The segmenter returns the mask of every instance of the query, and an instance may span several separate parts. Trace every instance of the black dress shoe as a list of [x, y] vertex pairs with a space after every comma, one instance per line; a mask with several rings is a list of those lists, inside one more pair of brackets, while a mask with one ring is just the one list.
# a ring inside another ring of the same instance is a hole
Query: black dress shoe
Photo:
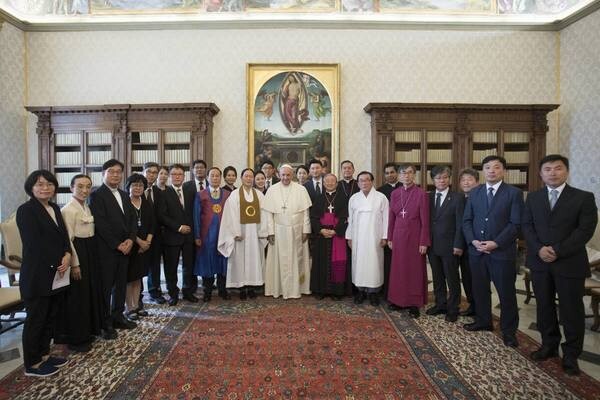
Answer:
[[225, 291], [220, 291], [218, 294], [221, 299], [226, 300], [230, 300], [231, 298], [228, 292], [229, 291], [223, 290]]
[[400, 311], [402, 308], [394, 304], [391, 303], [388, 305], [388, 309], [391, 311]]
[[580, 369], [576, 358], [567, 356], [563, 356], [562, 366], [563, 370], [567, 375], [571, 376], [575, 376], [580, 374]]
[[239, 295], [240, 300], [246, 300], [247, 298], [247, 291], [245, 289], [241, 289]]
[[369, 296], [369, 300], [371, 305], [375, 307], [379, 306], [380, 302], [379, 299], [379, 295], [378, 297], [377, 293], [370, 293]]
[[462, 316], [475, 316], [475, 311], [473, 307], [469, 306], [468, 308], [463, 311], [462, 310], [459, 314]]
[[341, 301], [343, 298], [343, 296], [339, 295], [334, 295], [333, 298], [335, 301]]
[[212, 295], [212, 293], [210, 292], [204, 292], [202, 300], [206, 303], [206, 302], [210, 302]]
[[149, 316], [149, 315], [148, 311], [142, 309], [138, 309], [137, 311], [136, 309], [136, 314], [140, 317], [145, 317]]
[[113, 325], [115, 329], [133, 329], [137, 327], [136, 323], [132, 321], [130, 321], [123, 317], [121, 320], [121, 318], [114, 321], [113, 320]]
[[542, 361], [546, 360], [550, 358], [558, 357], [558, 351], [559, 350], [548, 347], [541, 346], [538, 350], [534, 351], [530, 354], [531, 359], [535, 361]]
[[437, 306], [433, 306], [426, 310], [426, 314], [432, 316], [443, 314], [447, 314], [447, 310], [446, 309], [438, 308]]
[[326, 295], [323, 294], [320, 294], [316, 295], [317, 299], [320, 300], [324, 300], [326, 296]]
[[358, 305], [363, 303], [364, 299], [362, 292], [358, 292], [354, 297], [354, 303]]
[[178, 298], [176, 297], [171, 297], [168, 302], [168, 305], [171, 306], [176, 306], [178, 303]]
[[190, 302], [195, 303], [199, 302], [199, 298], [192, 294], [185, 294], [184, 296], [183, 294], [183, 299], [184, 299]]
[[152, 301], [157, 304], [164, 304], [168, 301], [161, 295], [155, 297], [151, 297], [151, 301]]
[[504, 335], [503, 338], [504, 345], [510, 347], [517, 348], [519, 344], [518, 341], [514, 335]]
[[493, 327], [492, 325], [486, 326], [481, 326], [474, 322], [475, 323], [468, 323], [463, 325], [464, 329], [468, 331], [493, 331]]
[[[80, 344], [69, 344], [68, 346], [69, 350], [80, 353], [85, 353], [89, 352], [92, 348], [91, 344], [89, 343], [84, 343]], [[116, 335], [116, 330], [115, 333]]]
[[127, 319], [132, 321], [136, 321], [139, 320], [139, 316], [138, 316], [136, 311], [130, 311], [125, 314]]
[[248, 289], [248, 296], [251, 300], [252, 299], [256, 298], [256, 292], [252, 289]]
[[452, 322], [452, 323], [457, 321], [458, 317], [458, 315], [456, 314], [446, 314], [445, 319], [446, 322]]
[[113, 328], [103, 329], [102, 335], [103, 339], [108, 340], [113, 340], [117, 339], [118, 335], [116, 330]]
[[420, 317], [420, 312], [418, 308], [413, 306], [409, 307], [409, 314], [412, 318], [416, 318], [415, 319]]

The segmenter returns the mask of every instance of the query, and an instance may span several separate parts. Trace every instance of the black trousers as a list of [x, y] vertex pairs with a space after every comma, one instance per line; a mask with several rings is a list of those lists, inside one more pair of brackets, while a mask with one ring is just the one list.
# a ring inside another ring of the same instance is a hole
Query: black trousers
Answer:
[[193, 294], [197, 291], [198, 283], [197, 277], [193, 273], [195, 253], [195, 244], [191, 241], [179, 246], [165, 246], [164, 259], [164, 269], [168, 292], [170, 297], [177, 297], [179, 293], [177, 272], [180, 256], [181, 255], [183, 263], [183, 295]]
[[501, 307], [500, 326], [503, 334], [514, 336], [518, 327], [519, 318], [517, 305], [515, 283], [516, 277], [515, 260], [492, 260], [489, 254], [478, 256], [470, 256], [470, 264], [473, 282], [473, 291], [475, 302], [476, 312], [475, 323], [480, 326], [487, 326], [492, 325], [491, 300], [491, 287], [490, 283], [493, 282], [499, 296]]
[[384, 282], [382, 290], [382, 295], [386, 300], [388, 296], [389, 283], [389, 279], [391, 266], [392, 250], [387, 246], [385, 247], [384, 248]]
[[462, 284], [466, 297], [470, 307], [474, 309], [475, 305], [474, 302], [472, 284], [472, 280], [470, 267], [468, 250], [466, 249], [462, 255], [459, 259], [460, 273]]
[[561, 339], [555, 296], [558, 294], [560, 322], [563, 326], [565, 341], [561, 346], [563, 355], [578, 358], [582, 352], [585, 332], [585, 315], [583, 299], [585, 278], [568, 278], [557, 274], [549, 269], [545, 271], [532, 271], [531, 275], [534, 293], [536, 297], [537, 311], [537, 325], [542, 337], [542, 345], [553, 349], [557, 349]]
[[149, 250], [145, 255], [145, 261], [148, 272], [147, 282], [148, 286], [148, 291], [151, 297], [158, 297], [162, 295], [161, 284], [161, 257], [163, 257], [163, 246], [160, 239], [154, 239]]
[[428, 256], [432, 271], [435, 302], [436, 307], [440, 309], [447, 310], [447, 314], [452, 315], [458, 315], [461, 294], [458, 262], [458, 258], [454, 255], [438, 256], [429, 251]]
[[43, 296], [24, 299], [24, 303], [26, 308], [26, 318], [24, 324], [22, 335], [22, 340], [24, 364], [26, 368], [30, 367], [42, 361], [42, 357], [49, 354], [50, 350], [50, 345], [54, 332], [54, 324], [58, 315], [59, 309], [64, 292], [49, 296]]
[[126, 294], [127, 276], [129, 261], [129, 256], [114, 251], [110, 254], [104, 254], [100, 256], [100, 272], [102, 283], [102, 304], [103, 316], [102, 327], [105, 329], [112, 329], [114, 320], [123, 319], [123, 314]]
[[[203, 288], [205, 293], [209, 293], [212, 292], [215, 279], [213, 275], [212, 277], [202, 277], [202, 282]], [[218, 294], [226, 292], [226, 276], [221, 274], [217, 274], [217, 284]]]

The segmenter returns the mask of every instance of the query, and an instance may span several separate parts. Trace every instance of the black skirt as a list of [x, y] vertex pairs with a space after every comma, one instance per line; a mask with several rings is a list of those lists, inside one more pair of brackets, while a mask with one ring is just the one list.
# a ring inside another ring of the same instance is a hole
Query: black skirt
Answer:
[[148, 274], [147, 268], [146, 257], [146, 253], [138, 253], [140, 247], [136, 244], [134, 244], [129, 257], [129, 261], [127, 277], [127, 282], [133, 282], [141, 279]]
[[93, 336], [99, 336], [101, 327], [101, 293], [100, 288], [101, 284], [100, 273], [97, 263], [96, 239], [94, 237], [88, 238], [76, 238], [72, 241], [80, 261], [81, 279], [77, 280], [72, 279], [64, 297], [63, 306], [57, 319], [55, 342], [77, 345], [89, 343], [93, 340]]

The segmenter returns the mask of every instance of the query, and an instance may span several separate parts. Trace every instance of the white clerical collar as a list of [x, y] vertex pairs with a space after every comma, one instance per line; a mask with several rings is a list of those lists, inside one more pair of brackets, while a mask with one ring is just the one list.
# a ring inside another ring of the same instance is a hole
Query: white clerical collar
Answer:
[[399, 183], [397, 182], [393, 183], [388, 183], [388, 185], [394, 188]]
[[343, 180], [347, 183], [349, 183], [354, 179], [352, 178], [348, 179], [344, 178]]
[[556, 190], [558, 192], [558, 196], [560, 196], [560, 195], [566, 186], [566, 182], [563, 183], [563, 184], [555, 188], [551, 188], [551, 187], [547, 185], [547, 189], [549, 193], [553, 190]]
[[330, 192], [330, 191], [325, 192], [329, 195], [332, 195], [336, 192], [334, 191]]

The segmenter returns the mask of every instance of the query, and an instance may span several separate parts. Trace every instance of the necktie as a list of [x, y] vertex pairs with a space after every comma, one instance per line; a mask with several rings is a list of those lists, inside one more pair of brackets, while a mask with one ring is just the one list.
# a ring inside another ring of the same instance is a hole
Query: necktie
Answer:
[[177, 191], [177, 195], [178, 193], [179, 200], [181, 204], [182, 208], [185, 208], [184, 203], [184, 199], [182, 193], [181, 188], [178, 188]]
[[266, 188], [268, 189], [270, 186], [270, 182], [268, 179], [266, 183]]
[[146, 191], [146, 198], [153, 206], [153, 195], [152, 188], [148, 188]]
[[558, 191], [555, 189], [554, 189], [550, 191], [550, 206], [551, 210], [554, 208], [558, 199]]
[[320, 182], [316, 182], [316, 193], [320, 195], [322, 193], [321, 191]]
[[203, 189], [203, 184], [201, 180], [198, 184], [198, 191], [202, 191]]
[[488, 207], [491, 206], [492, 200], [493, 202], [494, 194], [494, 189], [495, 188], [491, 187], [487, 189], [489, 190], [488, 191], [487, 198]]
[[441, 206], [441, 201], [442, 193], [438, 192], [436, 195], [435, 206], [436, 213], [438, 212]]

